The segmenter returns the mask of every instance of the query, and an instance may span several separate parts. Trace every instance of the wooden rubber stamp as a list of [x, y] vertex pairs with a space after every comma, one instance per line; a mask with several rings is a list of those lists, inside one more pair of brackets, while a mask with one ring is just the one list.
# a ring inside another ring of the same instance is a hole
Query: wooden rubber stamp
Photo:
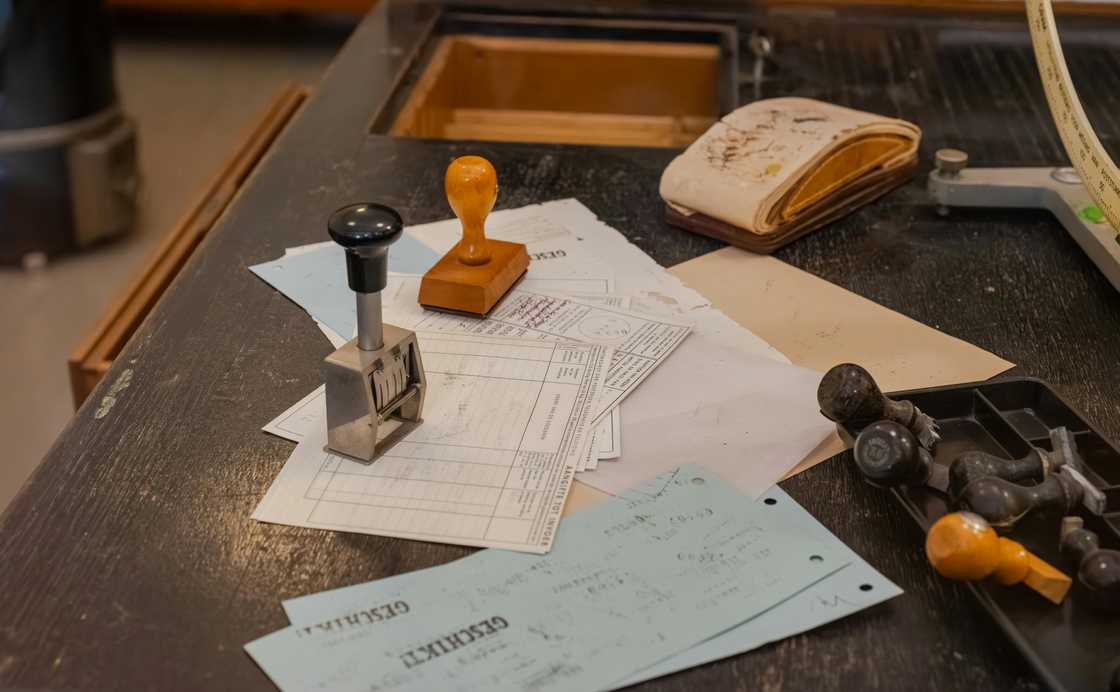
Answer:
[[880, 420], [890, 420], [906, 426], [915, 435], [922, 446], [931, 452], [940, 438], [939, 428], [935, 420], [922, 412], [908, 400], [896, 401], [885, 396], [869, 372], [858, 364], [844, 363], [833, 367], [823, 376], [818, 389], [818, 401], [822, 415], [839, 424], [861, 428]]
[[943, 516], [930, 528], [926, 541], [926, 554], [932, 566], [943, 576], [954, 580], [975, 581], [991, 576], [1001, 585], [1025, 584], [1055, 604], [1061, 604], [1072, 584], [1071, 578], [1026, 550], [1021, 544], [997, 535], [993, 528], [981, 517], [970, 512], [957, 512]]
[[485, 158], [465, 155], [451, 162], [445, 174], [445, 192], [450, 206], [462, 224], [463, 238], [423, 276], [419, 294], [419, 303], [427, 308], [481, 316], [487, 315], [494, 306], [527, 271], [529, 258], [525, 245], [485, 238], [485, 222], [497, 198], [497, 176], [494, 168]]
[[1067, 516], [1062, 520], [1060, 536], [1060, 551], [1062, 555], [1074, 561], [1078, 568], [1078, 585], [1093, 607], [1112, 613], [1120, 614], [1120, 550], [1101, 549], [1098, 535], [1094, 532], [1084, 528], [1084, 520], [1078, 516]]
[[1091, 514], [1098, 515], [1104, 514], [1108, 508], [1105, 494], [1071, 465], [1063, 465], [1056, 473], [1050, 474], [1041, 482], [1028, 486], [1016, 484], [998, 476], [987, 476], [974, 480], [962, 489], [957, 499], [960, 506], [983, 517], [995, 527], [1010, 528], [1029, 513], [1048, 510], [1060, 512], [1065, 515], [1073, 513], [1079, 505]]
[[857, 437], [853, 447], [853, 454], [857, 467], [871, 484], [882, 487], [913, 486], [924, 485], [943, 491], [948, 487], [948, 474], [944, 466], [935, 463], [932, 455], [916, 438], [906, 426], [891, 420], [881, 420], [865, 427]]

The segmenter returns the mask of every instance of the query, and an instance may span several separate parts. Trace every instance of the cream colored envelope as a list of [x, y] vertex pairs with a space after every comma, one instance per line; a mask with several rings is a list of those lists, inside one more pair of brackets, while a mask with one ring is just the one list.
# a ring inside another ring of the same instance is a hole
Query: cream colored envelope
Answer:
[[[776, 259], [728, 247], [672, 267], [669, 271], [711, 301], [714, 306], [785, 354], [795, 364], [821, 371], [843, 362], [855, 362], [867, 368], [885, 392], [985, 380], [1015, 365], [978, 347], [934, 329]], [[843, 451], [844, 446], [834, 434], [786, 476], [791, 476]]]

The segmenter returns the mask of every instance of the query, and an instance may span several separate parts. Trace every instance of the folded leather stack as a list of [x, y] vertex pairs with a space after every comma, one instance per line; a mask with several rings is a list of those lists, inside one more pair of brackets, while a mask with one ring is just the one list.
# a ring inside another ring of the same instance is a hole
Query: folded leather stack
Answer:
[[911, 123], [804, 98], [758, 100], [725, 116], [668, 165], [660, 181], [660, 194], [667, 204], [668, 223], [727, 242], [754, 252], [766, 254], [844, 215], [909, 180], [916, 168], [921, 129]]

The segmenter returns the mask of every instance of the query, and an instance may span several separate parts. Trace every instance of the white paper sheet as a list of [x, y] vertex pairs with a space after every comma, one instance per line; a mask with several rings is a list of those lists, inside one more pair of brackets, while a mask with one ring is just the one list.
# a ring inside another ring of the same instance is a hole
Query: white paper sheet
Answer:
[[[631, 298], [630, 310], [685, 318], [694, 325], [691, 336], [627, 399], [621, 458], [580, 476], [581, 482], [614, 494], [690, 459], [702, 462], [754, 498], [776, 482], [834, 429], [818, 412], [815, 393], [820, 374], [792, 366], [779, 351], [714, 308], [576, 200], [567, 199], [491, 214], [487, 233], [499, 239], [522, 239], [535, 259], [531, 264], [530, 276], [562, 275], [579, 276], [609, 269], [614, 273], [615, 292]], [[412, 227], [414, 237], [441, 253], [457, 241], [458, 227], [452, 221]]]
[[[263, 431], [297, 443], [313, 432], [313, 428], [322, 428], [325, 424], [325, 387], [321, 385], [261, 428]], [[621, 406], [618, 406], [595, 428], [593, 447], [595, 454], [589, 454], [585, 469], [594, 470], [600, 460], [612, 460], [621, 456], [621, 428], [618, 422], [621, 418]]]
[[[754, 496], [779, 479], [832, 430], [815, 409], [815, 385], [810, 387], [802, 369], [767, 374], [776, 387], [767, 391], [752, 388], [752, 361], [729, 361], [726, 351], [788, 363], [785, 357], [760, 338], [709, 306], [705, 298], [680, 282], [576, 200], [568, 199], [493, 213], [486, 228], [493, 238], [525, 241], [533, 258], [526, 281], [552, 278], [573, 281], [613, 276], [615, 293], [631, 298], [630, 310], [692, 322], [692, 335], [638, 390], [643, 396], [627, 401], [627, 428], [633, 419], [646, 426], [641, 436], [623, 430], [622, 457], [580, 477], [583, 481], [608, 492], [618, 492], [687, 459], [701, 460], [737, 484], [739, 489]], [[746, 435], [726, 413], [748, 394], [761, 405], [773, 397], [775, 405], [764, 407], [776, 424], [763, 435]], [[683, 460], [680, 439], [693, 439], [690, 430], [665, 419], [665, 411], [688, 400], [710, 415], [705, 434], [697, 437]], [[455, 219], [409, 228], [411, 235], [438, 253], [446, 251], [459, 239], [460, 227]], [[715, 358], [747, 370], [718, 372], [714, 381], [667, 373]], [[757, 458], [769, 460], [758, 466], [743, 462], [744, 452], [757, 450]], [[633, 451], [626, 446], [631, 438], [640, 444]], [[784, 464], [785, 472], [774, 474]], [[662, 421], [660, 427], [648, 421]]]
[[[598, 275], [579, 278], [564, 276], [540, 276], [526, 277], [516, 284], [519, 290], [549, 294], [610, 308], [629, 310], [630, 297], [613, 294], [614, 282], [608, 270], [602, 270]], [[592, 448], [596, 453], [588, 455], [586, 462], [577, 471], [592, 470], [596, 468], [599, 460], [613, 460], [621, 456], [621, 416], [620, 405], [615, 404], [608, 417], [598, 423]], [[408, 295], [407, 299], [416, 302], [418, 297], [413, 291], [419, 289], [414, 275], [392, 273], [385, 294], [385, 303], [404, 299], [404, 294]]]
[[325, 452], [325, 426], [313, 423], [254, 513], [252, 518], [276, 523], [542, 553], [549, 550], [577, 464], [590, 450], [594, 407], [601, 394], [612, 352], [602, 345], [502, 340], [460, 334], [452, 335], [417, 332], [427, 379], [425, 422], [372, 464], [363, 464]]
[[604, 420], [596, 427], [596, 445], [597, 453], [596, 458], [590, 467], [593, 471], [597, 467], [599, 461], [608, 461], [618, 459], [622, 455], [621, 430], [621, 417], [622, 404], [616, 406]]
[[[516, 285], [519, 290], [555, 295], [605, 307], [627, 310], [631, 300], [627, 297], [613, 294], [613, 279], [604, 271], [601, 276], [580, 278], [562, 277], [526, 277]], [[621, 457], [621, 416], [620, 405], [616, 404], [610, 411], [609, 415], [598, 423], [592, 448], [595, 453], [588, 455], [585, 462], [576, 471], [595, 470], [599, 460], [612, 460]], [[415, 277], [410, 275], [391, 274], [390, 283], [386, 291], [386, 302], [403, 299], [406, 293], [409, 301], [416, 302], [418, 296], [411, 292], [418, 289]]]
[[263, 427], [263, 431], [294, 442], [300, 442], [309, 435], [315, 433], [315, 429], [325, 426], [326, 405], [325, 400], [325, 386], [321, 385], [279, 415]]
[[[325, 389], [321, 385], [261, 428], [264, 432], [298, 443], [309, 433], [312, 426], [322, 424], [320, 419], [325, 415]], [[596, 454], [589, 454], [586, 465], [576, 471], [595, 470], [600, 460], [612, 460], [621, 457], [621, 405], [612, 409], [609, 416], [599, 423], [594, 435], [592, 448]], [[629, 297], [600, 293], [574, 293], [580, 300], [606, 306], [624, 309], [629, 307], [630, 301]], [[324, 323], [316, 321], [317, 326], [336, 349], [348, 341]], [[608, 280], [594, 280], [596, 289], [609, 290], [612, 283]], [[287, 249], [289, 254], [299, 254], [304, 251], [299, 247]], [[550, 285], [546, 280], [538, 284], [542, 290], [547, 290]], [[317, 244], [309, 247], [317, 247], [323, 244]]]
[[694, 334], [627, 401], [626, 425], [622, 429], [624, 455], [618, 461], [598, 466], [595, 473], [581, 475], [580, 481], [614, 495], [634, 485], [634, 479], [667, 471], [687, 459], [705, 463], [751, 498], [761, 495], [807, 454], [834, 428], [819, 413], [815, 397], [821, 374], [814, 371], [743, 353]]
[[484, 320], [425, 310], [416, 302], [421, 277], [399, 277], [398, 288], [382, 306], [386, 321], [418, 331], [552, 341], [569, 341], [600, 344], [614, 348], [614, 355], [595, 422], [600, 421], [664, 361], [688, 336], [691, 326], [678, 320], [644, 316], [638, 313], [576, 301], [552, 294], [535, 293], [518, 289], [511, 290]]

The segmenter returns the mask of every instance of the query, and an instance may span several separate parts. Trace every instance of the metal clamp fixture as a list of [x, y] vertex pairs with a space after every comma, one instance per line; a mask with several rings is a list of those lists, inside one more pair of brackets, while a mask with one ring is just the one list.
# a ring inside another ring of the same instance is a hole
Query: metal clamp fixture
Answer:
[[1115, 287], [1120, 291], [1120, 237], [1096, 205], [1093, 198], [1076, 171], [1068, 168], [1044, 167], [974, 168], [968, 166], [968, 155], [961, 150], [943, 149], [936, 152], [935, 169], [929, 174], [927, 189], [940, 214], [947, 215], [951, 209], [964, 207], [1045, 209], [1050, 211]]

